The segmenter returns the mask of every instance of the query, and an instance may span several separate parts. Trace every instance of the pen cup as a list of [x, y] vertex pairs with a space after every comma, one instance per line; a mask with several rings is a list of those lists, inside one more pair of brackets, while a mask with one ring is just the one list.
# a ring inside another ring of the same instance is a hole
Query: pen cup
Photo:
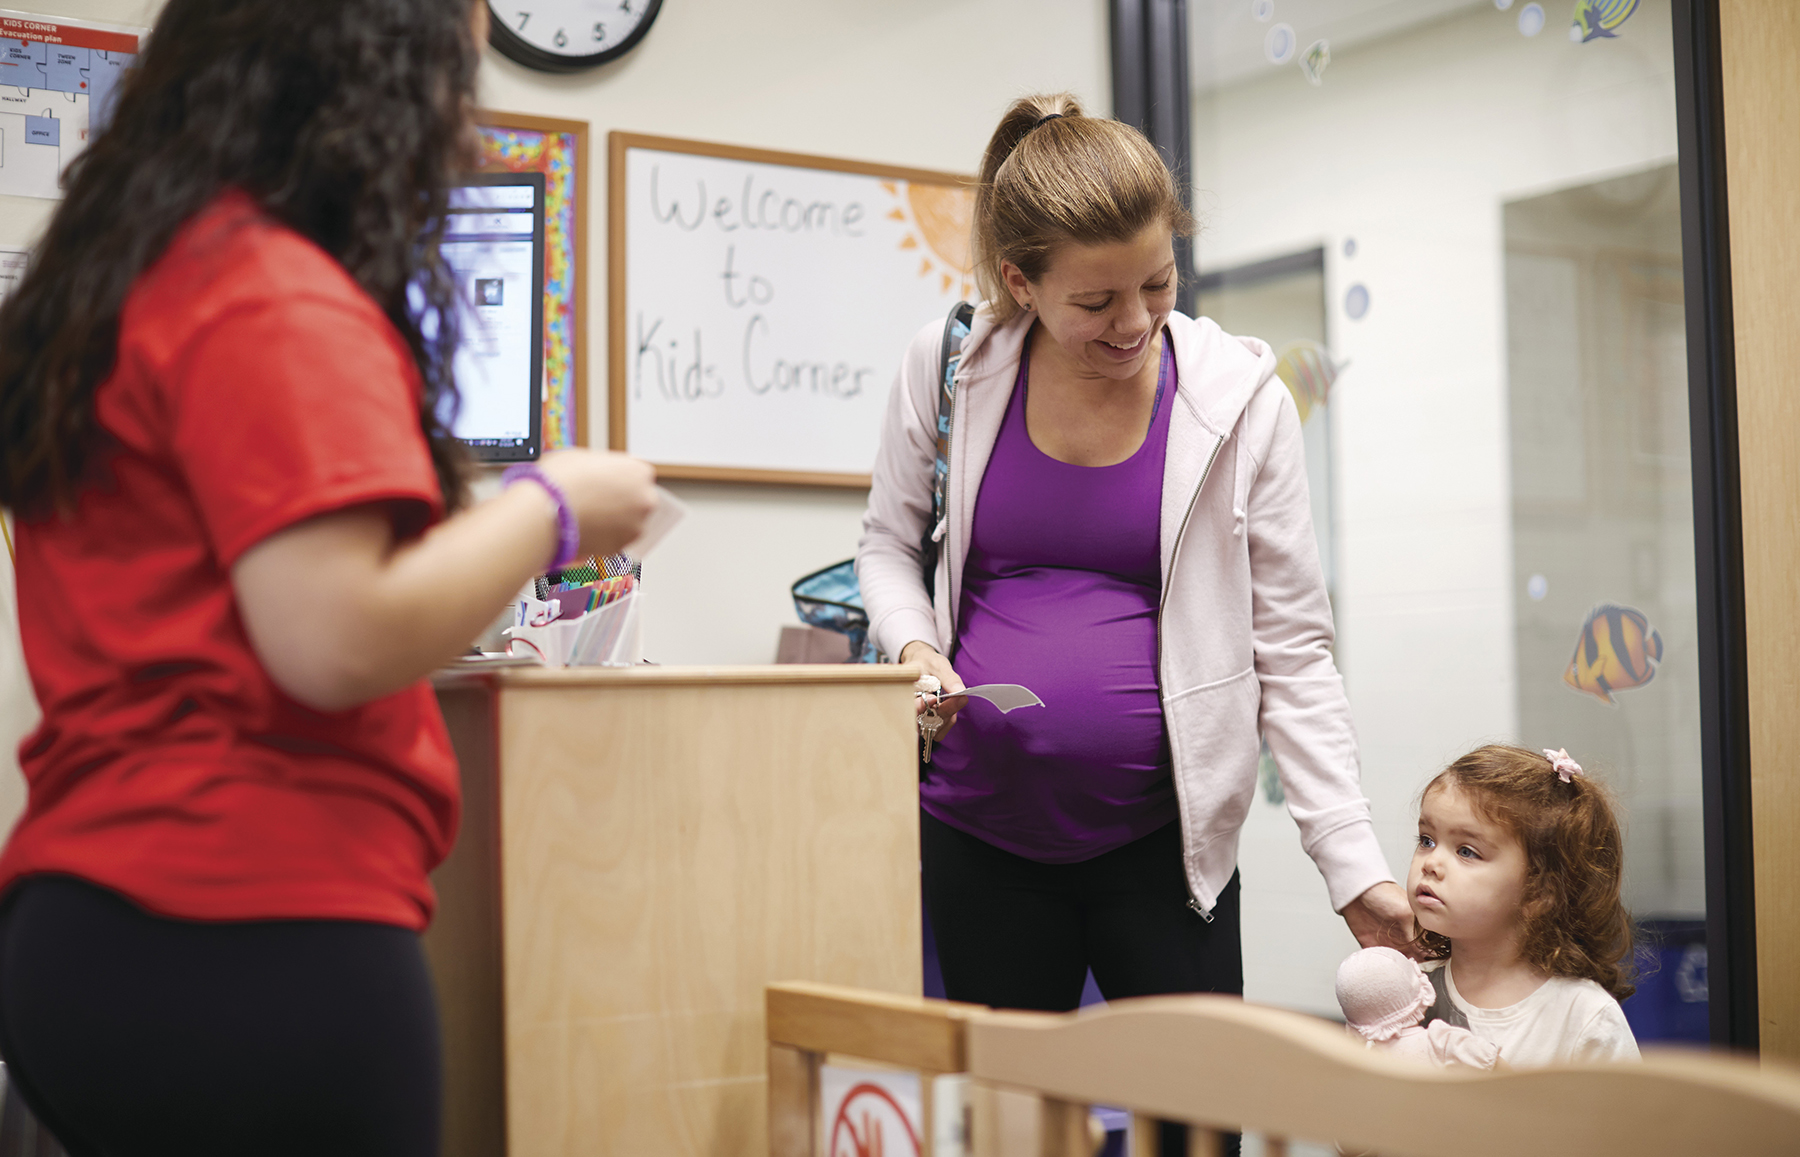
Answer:
[[634, 666], [642, 660], [640, 594], [635, 590], [610, 603], [570, 618], [555, 617], [544, 622], [550, 604], [527, 600], [520, 605], [519, 623], [504, 631], [509, 641], [508, 654], [534, 656], [547, 666]]

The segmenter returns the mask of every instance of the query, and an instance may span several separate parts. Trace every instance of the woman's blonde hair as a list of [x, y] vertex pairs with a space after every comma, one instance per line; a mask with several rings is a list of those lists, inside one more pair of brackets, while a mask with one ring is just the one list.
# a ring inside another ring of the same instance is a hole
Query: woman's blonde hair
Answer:
[[1030, 280], [1041, 278], [1056, 248], [1064, 243], [1093, 244], [1131, 240], [1151, 224], [1166, 224], [1175, 235], [1191, 235], [1194, 222], [1178, 191], [1177, 182], [1154, 147], [1139, 131], [1118, 121], [1085, 116], [1074, 96], [1064, 93], [1027, 96], [1014, 102], [1004, 114], [984, 153], [974, 210], [973, 249], [977, 286], [1002, 324], [1021, 310], [1003, 282], [1002, 262], [1011, 262]]

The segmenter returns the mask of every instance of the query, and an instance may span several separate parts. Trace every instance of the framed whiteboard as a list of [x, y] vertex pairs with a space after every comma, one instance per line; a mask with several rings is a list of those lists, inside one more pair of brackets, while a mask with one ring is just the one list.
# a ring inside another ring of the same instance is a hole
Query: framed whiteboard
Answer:
[[617, 132], [609, 134], [609, 445], [653, 462], [662, 477], [867, 488], [875, 457], [882, 415], [904, 350], [918, 329], [973, 293], [968, 260], [974, 182], [953, 174]]

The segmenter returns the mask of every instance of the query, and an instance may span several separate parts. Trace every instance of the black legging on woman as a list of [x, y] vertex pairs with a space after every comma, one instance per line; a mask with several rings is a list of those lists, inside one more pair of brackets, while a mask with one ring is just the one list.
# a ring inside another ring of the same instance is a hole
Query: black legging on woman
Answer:
[[433, 991], [418, 935], [400, 927], [345, 921], [192, 922], [155, 917], [113, 893], [70, 877], [35, 877], [14, 887], [0, 913], [0, 1055], [25, 1102], [73, 1157], [240, 1156], [437, 1157], [442, 1062]]
[[1218, 899], [1210, 923], [1189, 907], [1177, 824], [1171, 824], [1112, 851], [1076, 864], [1045, 864], [1012, 854], [920, 812], [925, 901], [938, 947], [947, 998], [999, 1007], [1059, 1012], [1077, 1008], [1090, 964], [1101, 992], [1107, 999], [1194, 992], [1243, 994], [1243, 974], [1239, 919], [1239, 885], [1235, 874]]
[[[1105, 999], [1197, 992], [1243, 994], [1239, 880], [1235, 872], [1207, 921], [1189, 907], [1178, 825], [1173, 823], [1112, 851], [1076, 864], [1045, 864], [1014, 855], [920, 812], [924, 895], [949, 999], [1006, 1008], [1060, 1012], [1073, 1010], [1079, 1003], [1089, 966]], [[1165, 1124], [1158, 1132], [1161, 1153], [1186, 1153], [1185, 1128]], [[1239, 1152], [1238, 1137], [1227, 1137], [1225, 1154]]]

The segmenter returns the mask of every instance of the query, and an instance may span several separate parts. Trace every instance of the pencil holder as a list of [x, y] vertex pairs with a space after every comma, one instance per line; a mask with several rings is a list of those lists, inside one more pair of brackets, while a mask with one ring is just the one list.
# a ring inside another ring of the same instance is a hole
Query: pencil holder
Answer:
[[535, 657], [548, 666], [633, 666], [642, 661], [640, 595], [636, 590], [610, 603], [571, 617], [563, 617], [560, 603], [521, 599], [515, 625], [506, 629], [509, 655]]

